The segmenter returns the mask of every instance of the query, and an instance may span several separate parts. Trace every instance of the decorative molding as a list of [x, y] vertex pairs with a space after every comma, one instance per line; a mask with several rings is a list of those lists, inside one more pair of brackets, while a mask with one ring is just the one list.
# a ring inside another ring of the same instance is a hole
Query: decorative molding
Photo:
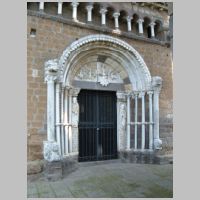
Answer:
[[151, 76], [149, 71], [143, 59], [140, 55], [132, 46], [125, 42], [117, 38], [112, 37], [107, 35], [99, 34], [95, 35], [91, 35], [83, 37], [78, 40], [73, 42], [69, 47], [67, 47], [60, 58], [59, 62], [60, 70], [63, 71], [68, 58], [69, 58], [70, 54], [82, 46], [89, 43], [96, 42], [105, 42], [112, 43], [121, 47], [127, 50], [133, 54], [135, 58], [138, 62], [141, 68], [144, 75], [146, 81], [149, 82], [151, 81]]
[[43, 143], [44, 147], [43, 153], [44, 157], [44, 159], [50, 162], [57, 161], [61, 160], [62, 159], [60, 154], [59, 151], [59, 147], [57, 143], [55, 142], [44, 141]]

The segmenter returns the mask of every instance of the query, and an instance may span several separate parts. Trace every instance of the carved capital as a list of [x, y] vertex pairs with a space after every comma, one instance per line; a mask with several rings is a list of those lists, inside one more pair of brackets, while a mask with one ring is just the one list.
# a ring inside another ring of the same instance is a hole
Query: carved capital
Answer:
[[69, 90], [69, 94], [72, 96], [77, 97], [80, 91], [80, 88], [72, 88]]
[[156, 24], [153, 22], [152, 22], [148, 25], [154, 27]]
[[71, 6], [75, 8], [79, 5], [79, 3], [75, 1], [71, 3]]
[[141, 24], [145, 21], [144, 20], [140, 18], [140, 19], [137, 20], [137, 23]]
[[45, 81], [50, 82], [52, 82], [56, 80], [59, 68], [58, 65], [58, 60], [56, 59], [52, 59], [54, 60], [50, 60], [46, 62], [45, 63]]
[[116, 12], [114, 14], [113, 12], [113, 17], [116, 18], [118, 18], [120, 15], [120, 13]]
[[134, 17], [128, 16], [127, 15], [126, 19], [128, 22], [132, 22], [131, 21], [133, 18]]
[[87, 5], [86, 8], [89, 13], [93, 8], [93, 5]]
[[124, 92], [118, 92], [116, 93], [117, 97], [117, 100], [120, 101], [125, 101], [126, 99], [126, 93]]
[[44, 159], [50, 162], [57, 161], [61, 160], [62, 158], [59, 152], [59, 147], [57, 143], [55, 142], [44, 141], [43, 146], [44, 144], [44, 151], [43, 149]]
[[160, 91], [162, 87], [162, 78], [158, 76], [154, 76], [156, 77], [152, 77], [152, 89], [156, 92], [160, 92]]
[[107, 9], [105, 8], [101, 8], [100, 10], [100, 14], [106, 14], [107, 13]]
[[153, 91], [148, 91], [147, 94], [149, 95], [153, 95]]

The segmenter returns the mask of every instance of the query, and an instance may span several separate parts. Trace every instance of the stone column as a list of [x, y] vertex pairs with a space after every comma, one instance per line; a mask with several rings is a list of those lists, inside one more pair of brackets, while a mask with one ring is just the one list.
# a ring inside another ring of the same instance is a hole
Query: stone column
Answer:
[[139, 19], [137, 20], [139, 32], [140, 35], [143, 35], [143, 24], [144, 20], [143, 19]]
[[140, 94], [142, 99], [142, 138], [141, 149], [144, 150], [145, 148], [145, 92], [141, 92]]
[[77, 2], [72, 2], [71, 5], [73, 8], [72, 15], [72, 19], [75, 21], [77, 21], [77, 6], [80, 4]]
[[100, 12], [101, 14], [101, 23], [102, 25], [106, 25], [106, 17], [107, 9], [105, 8], [101, 8]]
[[62, 151], [61, 150], [61, 136], [60, 134], [61, 126], [60, 122], [61, 124], [60, 115], [60, 83], [56, 83], [56, 140], [59, 146], [59, 151], [60, 155]]
[[155, 38], [155, 34], [154, 29], [155, 23], [153, 22], [152, 21], [149, 25], [151, 29], [151, 38]]
[[134, 136], [134, 148], [136, 151], [137, 147], [137, 130], [138, 116], [138, 92], [134, 92], [135, 106], [135, 118], [134, 123], [135, 121], [135, 128], [134, 126], [135, 131]]
[[58, 2], [58, 14], [61, 15], [62, 15], [62, 6], [63, 2]]
[[162, 142], [159, 137], [159, 95], [162, 85], [162, 81], [161, 77], [159, 77], [155, 76], [157, 77], [152, 77], [152, 87], [154, 91], [153, 100], [153, 109], [154, 125], [154, 149], [161, 149]]
[[39, 2], [39, 9], [40, 11], [44, 11], [44, 2]]
[[127, 115], [126, 102], [126, 97], [124, 92], [117, 92], [117, 147], [118, 151], [123, 150], [125, 150], [127, 145], [126, 144], [126, 119]]
[[130, 32], [132, 29], [131, 25], [131, 21], [133, 18], [129, 16], [126, 17], [127, 23], [127, 30]]
[[130, 150], [130, 95], [127, 95], [127, 150]]
[[153, 148], [153, 109], [152, 111], [153, 107], [152, 102], [153, 91], [149, 91], [147, 92], [149, 96], [149, 149], [152, 150]]
[[86, 6], [87, 12], [87, 20], [88, 22], [92, 22], [92, 12], [93, 6], [92, 5], [88, 5]]
[[65, 88], [65, 92], [64, 105], [64, 122], [65, 132], [65, 136], [62, 137], [65, 138], [65, 152], [67, 156], [69, 152], [69, 119], [68, 114], [69, 116], [68, 107], [68, 103], [69, 99], [68, 101], [69, 88]]
[[117, 12], [116, 11], [113, 15], [115, 23], [115, 29], [119, 30], [117, 29], [119, 29], [119, 24], [118, 19], [120, 15], [121, 14]]
[[47, 83], [47, 141], [44, 141], [44, 156], [45, 160], [50, 161], [48, 162], [57, 161], [61, 159], [60, 151], [59, 153], [59, 147], [56, 141], [55, 140], [55, 96], [55, 81], [57, 78], [58, 67], [58, 63], [57, 59], [53, 60], [50, 60], [46, 62], [45, 63], [45, 80]]

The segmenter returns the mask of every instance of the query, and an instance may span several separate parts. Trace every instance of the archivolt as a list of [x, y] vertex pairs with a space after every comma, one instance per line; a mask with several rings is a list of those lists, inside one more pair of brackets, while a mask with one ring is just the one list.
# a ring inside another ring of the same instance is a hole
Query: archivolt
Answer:
[[[73, 65], [74, 62], [77, 62], [77, 58], [82, 54], [86, 55], [87, 53], [91, 55], [92, 49], [99, 48], [103, 53], [103, 50], [110, 52], [111, 57], [113, 54], [113, 59], [117, 59], [118, 55], [120, 62], [128, 73], [131, 82], [133, 86], [134, 90], [147, 90], [151, 82], [151, 76], [147, 66], [142, 58], [138, 52], [131, 46], [127, 43], [117, 38], [105, 35], [99, 34], [101, 35], [90, 35], [82, 38], [74, 42], [65, 50], [60, 58], [59, 63], [59, 69], [63, 72], [63, 76], [62, 80], [64, 85], [67, 82], [69, 71]], [[134, 86], [137, 81], [139, 84], [138, 86]]]

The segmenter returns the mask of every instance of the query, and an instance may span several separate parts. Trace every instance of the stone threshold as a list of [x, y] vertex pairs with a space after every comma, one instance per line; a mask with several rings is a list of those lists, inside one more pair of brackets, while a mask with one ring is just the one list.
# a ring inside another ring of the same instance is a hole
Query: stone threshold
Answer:
[[106, 26], [98, 26], [90, 23], [86, 23], [77, 21], [74, 21], [70, 19], [64, 18], [63, 16], [59, 15], [53, 15], [43, 12], [39, 11], [27, 10], [27, 15], [32, 16], [40, 17], [41, 18], [48, 19], [59, 22], [65, 24], [72, 25], [72, 26], [84, 28], [99, 31], [104, 33], [108, 33], [121, 37], [126, 37], [130, 39], [133, 39], [142, 41], [150, 43], [157, 44], [163, 46], [167, 46], [167, 48], [170, 44], [169, 42], [165, 41], [161, 41], [157, 39], [153, 38], [154, 39], [143, 37], [145, 36], [140, 36], [133, 33], [130, 33], [121, 31], [117, 31], [110, 28]]

